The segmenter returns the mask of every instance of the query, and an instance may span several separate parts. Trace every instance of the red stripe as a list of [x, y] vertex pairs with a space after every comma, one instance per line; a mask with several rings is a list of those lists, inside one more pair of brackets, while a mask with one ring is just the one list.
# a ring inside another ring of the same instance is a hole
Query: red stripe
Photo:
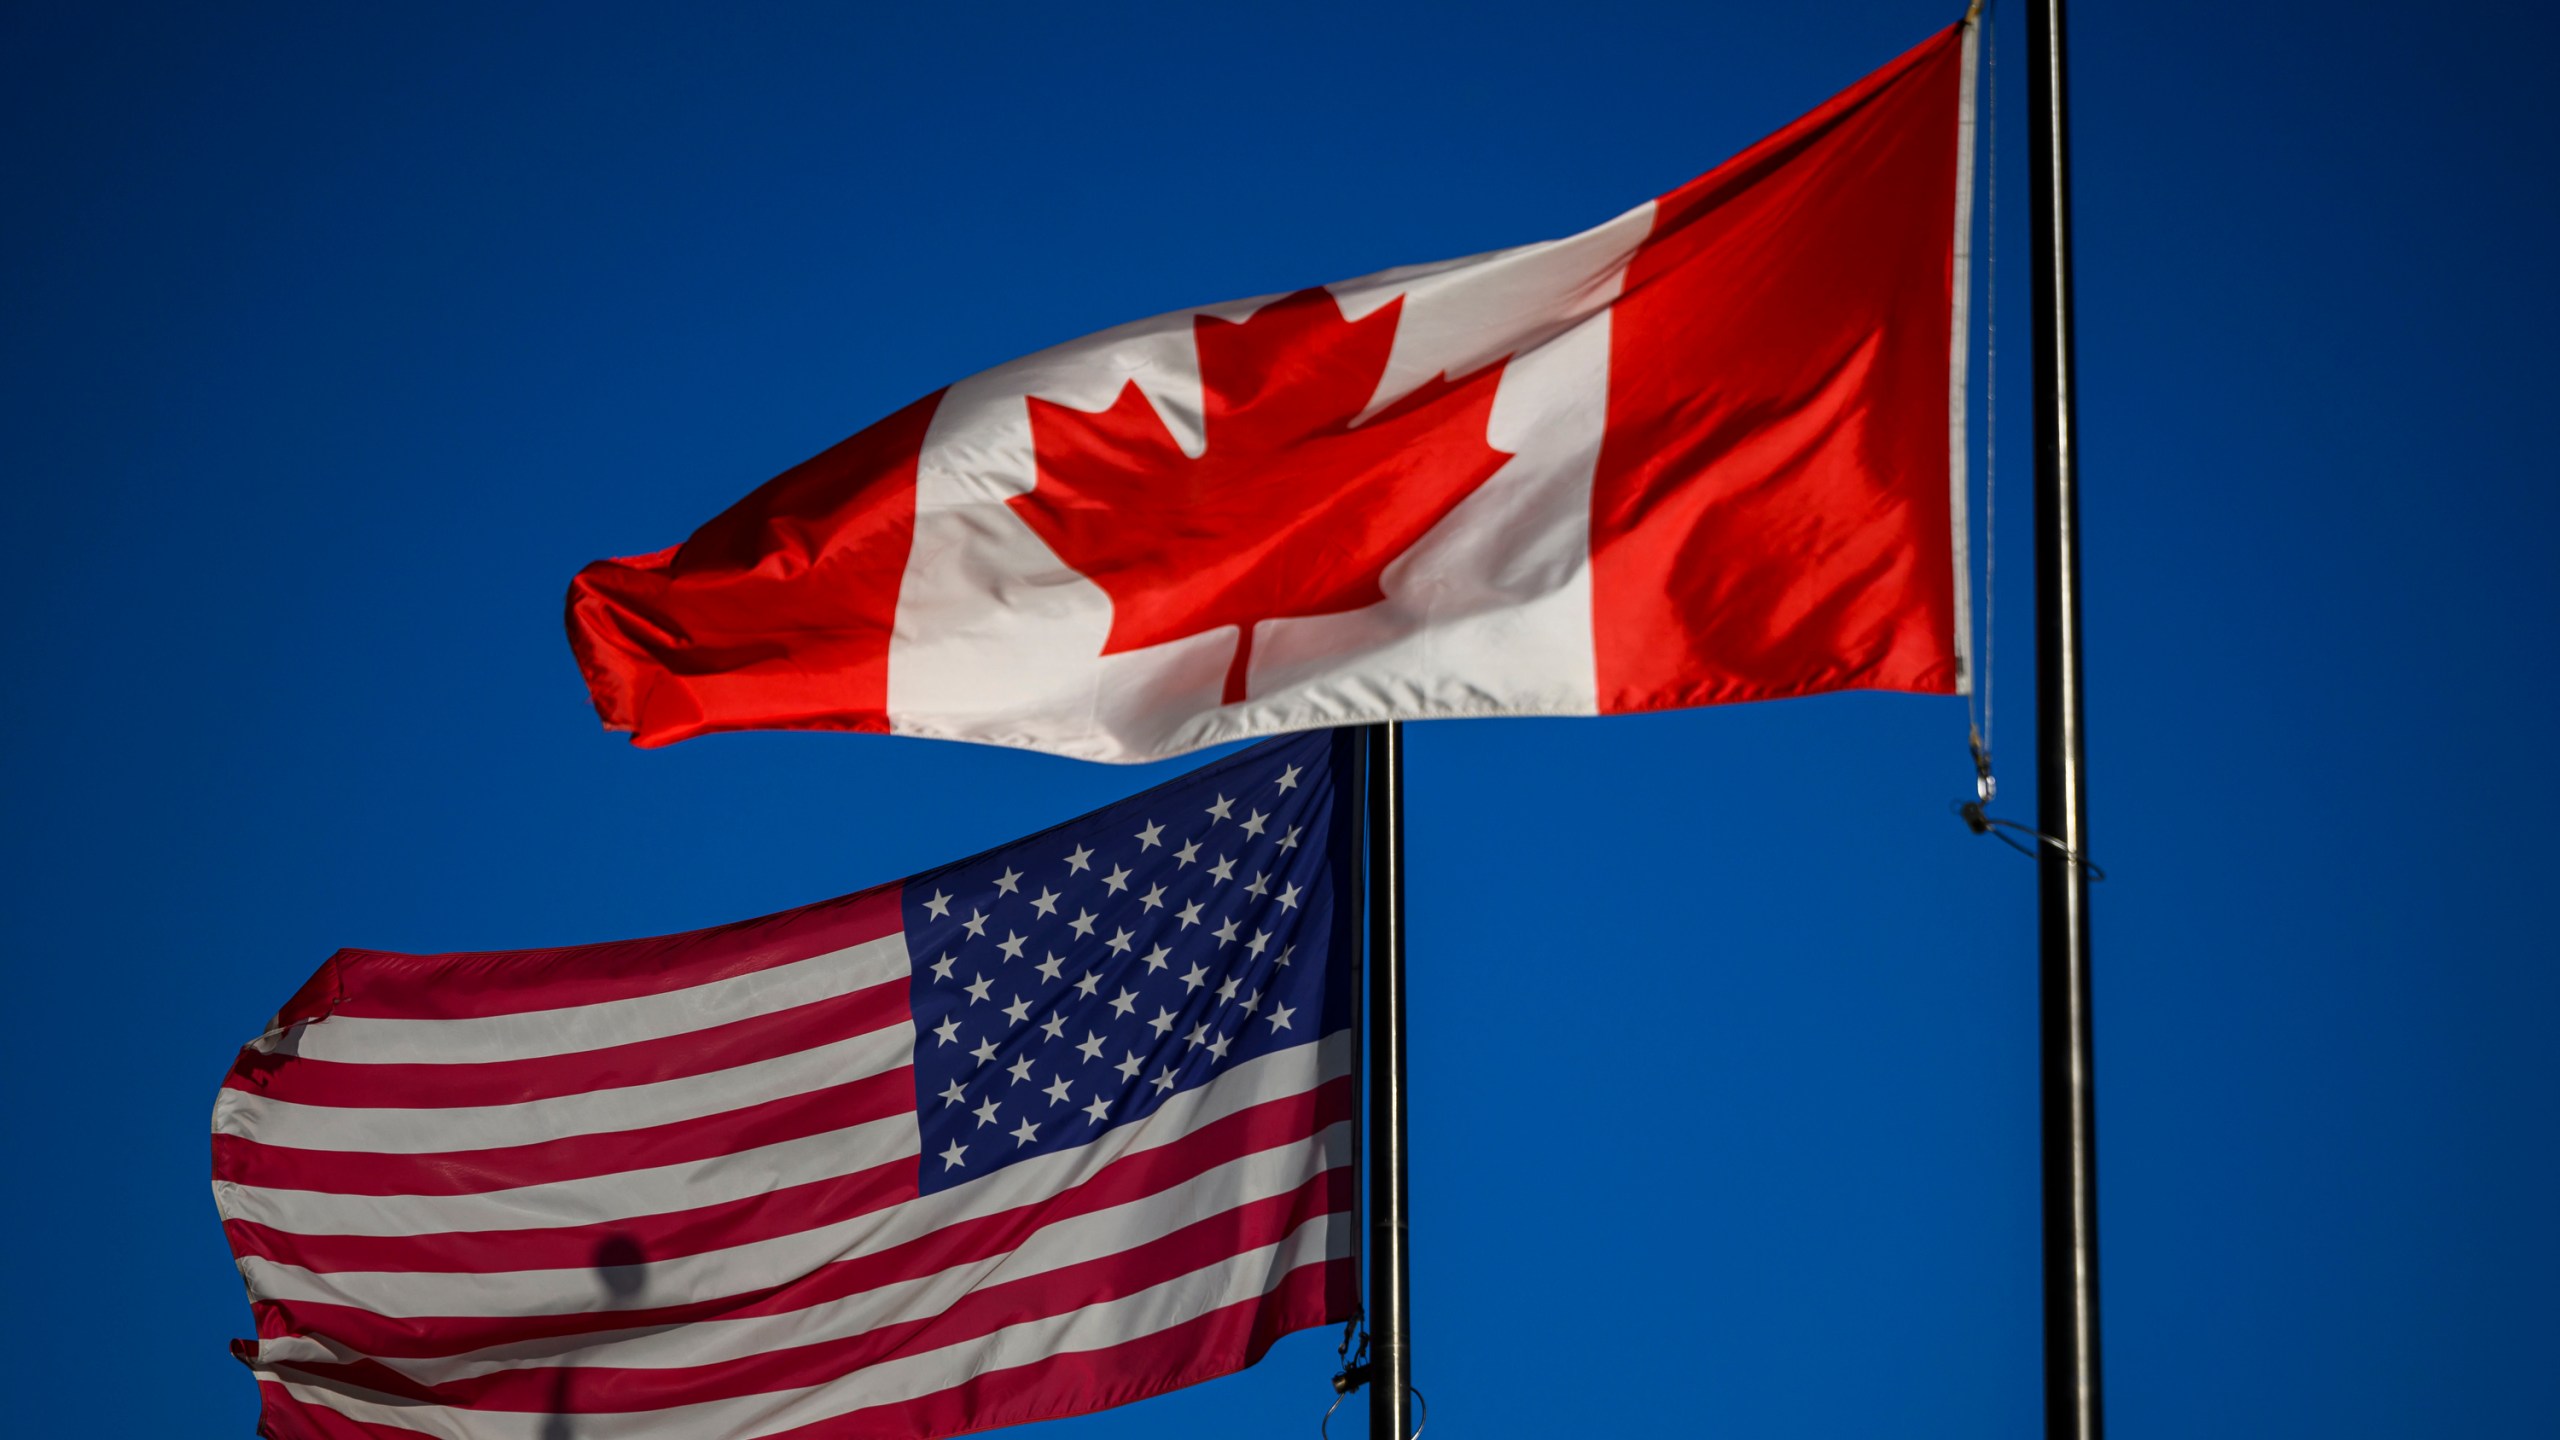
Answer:
[[[1010, 1252], [1043, 1225], [1150, 1196], [1246, 1155], [1304, 1141], [1350, 1116], [1354, 1095], [1351, 1077], [1341, 1077], [1310, 1091], [1253, 1106], [1207, 1125], [1178, 1141], [1117, 1159], [1084, 1183], [1036, 1203], [949, 1225], [905, 1243], [823, 1266], [785, 1284], [681, 1304], [585, 1313], [526, 1316], [385, 1316], [337, 1303], [255, 1301], [259, 1337], [318, 1336], [356, 1353], [395, 1358], [450, 1355], [501, 1345], [714, 1318], [734, 1318], [791, 1313], [950, 1266]], [[557, 1244], [558, 1251], [539, 1253], [545, 1269], [592, 1265], [599, 1247], [630, 1221], [553, 1231], [503, 1232], [505, 1245]], [[733, 1245], [768, 1237], [765, 1216], [741, 1216]], [[392, 1243], [412, 1243], [423, 1258], [446, 1236], [425, 1236]], [[292, 1237], [292, 1244], [338, 1243], [331, 1237]]]
[[677, 1035], [561, 1055], [465, 1064], [362, 1064], [244, 1051], [224, 1086], [290, 1103], [347, 1108], [438, 1108], [511, 1104], [697, 1076], [815, 1048], [897, 1023], [909, 1017], [909, 981], [902, 978], [807, 1004]]
[[603, 723], [650, 747], [713, 731], [772, 727], [884, 731], [891, 632], [912, 542], [919, 454], [942, 393], [936, 391], [756, 489], [672, 550], [588, 565], [571, 583], [567, 618], [570, 640]]
[[1589, 535], [1598, 706], [1612, 712], [1757, 700], [1859, 687], [1949, 693], [1957, 682], [1949, 470], [1951, 279], [1964, 27], [1952, 26], [1723, 166], [1659, 199], [1652, 233], [1631, 263], [1611, 316], [1606, 430], [1594, 477]]
[[436, 1440], [428, 1432], [352, 1419], [322, 1405], [306, 1403], [290, 1393], [280, 1382], [262, 1380], [259, 1385], [262, 1403], [257, 1434], [267, 1440]]
[[988, 1372], [964, 1384], [903, 1403], [869, 1408], [769, 1436], [766, 1440], [927, 1440], [1112, 1408], [1241, 1370], [1259, 1361], [1282, 1334], [1346, 1320], [1352, 1313], [1356, 1281], [1349, 1260], [1331, 1260], [1291, 1270], [1270, 1292], [1121, 1345], [1055, 1356], [1030, 1364]]
[[278, 1027], [335, 1014], [365, 1018], [452, 1019], [532, 1012], [666, 993], [793, 963], [902, 932], [901, 888], [894, 884], [754, 919], [676, 935], [548, 949], [422, 955], [352, 949], [338, 951], [286, 1005], [274, 1023]]
[[417, 1196], [473, 1194], [699, 1161], [838, 1130], [913, 1110], [913, 1067], [902, 1068], [729, 1111], [650, 1127], [576, 1136], [519, 1146], [410, 1154], [320, 1150], [268, 1145], [231, 1135], [214, 1135], [214, 1178], [257, 1187], [348, 1195]]
[[[908, 1401], [863, 1409], [774, 1434], [768, 1440], [927, 1440], [1103, 1410], [1229, 1374], [1257, 1363], [1284, 1334], [1347, 1320], [1356, 1306], [1356, 1276], [1351, 1261], [1338, 1259], [1300, 1266], [1281, 1277], [1266, 1293], [1123, 1344], [1057, 1355], [980, 1375], [965, 1383]], [[293, 1397], [279, 1384], [266, 1382], [260, 1432], [272, 1440], [409, 1440], [423, 1432], [350, 1419]]]
[[246, 1220], [225, 1220], [225, 1228], [237, 1256], [256, 1256], [318, 1272], [361, 1271], [475, 1273], [588, 1267], [674, 1259], [837, 1223], [913, 1199], [918, 1194], [916, 1157], [908, 1156], [853, 1173], [688, 1210], [580, 1226], [406, 1236], [298, 1235]]
[[1347, 1216], [1355, 1186], [1348, 1166], [1316, 1176], [1293, 1192], [1247, 1203], [1119, 1253], [971, 1291], [935, 1316], [902, 1321], [854, 1336], [780, 1349], [733, 1361], [668, 1368], [585, 1366], [500, 1371], [434, 1386], [421, 1385], [378, 1363], [296, 1366], [307, 1373], [418, 1402], [489, 1411], [578, 1414], [638, 1411], [817, 1386], [875, 1364], [984, 1337], [1007, 1326], [1040, 1320], [1123, 1297], [1276, 1243], [1323, 1215]]

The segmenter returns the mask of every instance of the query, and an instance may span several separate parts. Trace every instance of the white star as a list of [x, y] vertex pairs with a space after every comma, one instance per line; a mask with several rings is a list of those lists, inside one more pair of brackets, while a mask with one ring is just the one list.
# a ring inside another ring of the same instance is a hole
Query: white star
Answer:
[[1210, 867], [1210, 874], [1216, 879], [1222, 881], [1231, 881], [1233, 876], [1235, 857], [1226, 857]]
[[1264, 953], [1271, 941], [1271, 936], [1266, 932], [1258, 931], [1247, 943], [1247, 947], [1257, 959]]
[[982, 1040], [978, 1046], [973, 1047], [970, 1053], [982, 1064], [991, 1062], [997, 1054], [997, 1048], [992, 1040]]
[[951, 978], [954, 957], [947, 952], [930, 967], [932, 972], [938, 980], [947, 981]]
[[1097, 1124], [1107, 1122], [1108, 1114], [1108, 1106], [1106, 1101], [1098, 1097], [1081, 1109]]
[[1188, 991], [1195, 991], [1204, 983], [1206, 972], [1204, 967], [1195, 962], [1181, 978]]
[[1123, 989], [1110, 1004], [1117, 1014], [1125, 1016], [1133, 1012], [1135, 1000], [1133, 991]]
[[1275, 1006], [1268, 1019], [1275, 1032], [1290, 1029], [1290, 1021], [1296, 1007], [1284, 1006]]
[[1238, 937], [1238, 926], [1236, 921], [1231, 918], [1222, 923], [1216, 932], [1216, 938], [1223, 943], [1234, 943]]
[[1299, 844], [1302, 831], [1302, 827], [1291, 827], [1277, 843], [1277, 847], [1283, 851], [1293, 849]]
[[1141, 903], [1144, 910], [1149, 912], [1162, 906], [1165, 891], [1163, 886], [1155, 885], [1141, 897]]
[[1233, 1003], [1241, 987], [1241, 979], [1230, 975], [1218, 989], [1218, 998], [1221, 1004]]
[[1080, 978], [1075, 987], [1082, 998], [1095, 998], [1101, 978], [1098, 973], [1091, 973]]
[[1084, 1054], [1089, 1061], [1099, 1061], [1104, 1043], [1098, 1033], [1089, 1031], [1087, 1040], [1078, 1044], [1077, 1049]]
[[1031, 1077], [1033, 1062], [1027, 1054], [1018, 1058], [1008, 1069], [1015, 1084], [1027, 1083]]
[[1063, 963], [1054, 953], [1048, 953], [1043, 961], [1035, 968], [1045, 982], [1054, 982], [1059, 978]]
[[1294, 956], [1294, 944], [1284, 947], [1276, 963], [1277, 967], [1284, 967], [1288, 965]]
[[1017, 995], [1013, 1002], [1002, 1009], [1012, 1024], [1019, 1025], [1027, 1022], [1030, 1003]]
[[1220, 794], [1216, 802], [1207, 808], [1207, 814], [1214, 819], [1226, 820], [1231, 818], [1231, 808], [1233, 801]]
[[1250, 1016], [1258, 1010], [1263, 998], [1262, 992], [1258, 991], [1245, 1000], [1241, 1007], [1246, 1015]]
[[1303, 767], [1287, 766], [1276, 782], [1279, 789], [1285, 792], [1294, 789], [1298, 783]]
[[984, 938], [986, 919], [982, 912], [973, 911], [971, 918], [964, 922], [964, 927], [972, 938]]
[[1141, 1057], [1133, 1052], [1127, 1054], [1124, 1060], [1113, 1067], [1126, 1079], [1134, 1079], [1144, 1063]]
[[1285, 911], [1294, 909], [1298, 905], [1301, 894], [1300, 886], [1286, 885], [1276, 898], [1277, 902]]
[[1054, 916], [1057, 901], [1061, 897], [1044, 887], [1042, 893], [1030, 901], [1038, 913], [1045, 917]]
[[1174, 1077], [1170, 1068], [1166, 1068], [1150, 1081], [1160, 1092], [1169, 1092], [1175, 1085]]
[[1106, 944], [1117, 954], [1125, 955], [1132, 947], [1132, 934], [1128, 929], [1123, 928], [1116, 931], [1114, 935]]
[[1184, 906], [1178, 914], [1183, 928], [1189, 928], [1199, 922], [1202, 905], [1198, 902], [1193, 902]]
[[1022, 877], [1021, 873], [1009, 867], [994, 882], [999, 892], [1006, 894], [1018, 894], [1018, 882]]
[[991, 983], [981, 975], [974, 979], [972, 983], [964, 988], [973, 1002], [987, 1002], [990, 998]]
[[1160, 845], [1163, 828], [1161, 824], [1150, 822], [1137, 833], [1136, 837], [1144, 850], [1150, 850]]
[[938, 890], [935, 895], [925, 902], [926, 907], [933, 918], [940, 919], [949, 919], [950, 897]]
[[1022, 951], [1025, 940], [1009, 931], [1006, 939], [997, 943], [998, 947], [1007, 960], [1018, 960], [1022, 958]]
[[1080, 910], [1078, 917], [1068, 923], [1080, 938], [1091, 938], [1093, 934], [1095, 918], [1090, 912]]
[[1176, 857], [1181, 866], [1186, 868], [1196, 861], [1199, 848], [1197, 840], [1185, 844], [1178, 849]]
[[1110, 892], [1116, 894], [1125, 891], [1131, 873], [1126, 867], [1116, 867], [1103, 877], [1103, 883]]
[[1206, 1043], [1209, 1027], [1206, 1021], [1196, 1025], [1186, 1038], [1186, 1044], [1191, 1047], [1198, 1047]]
[[1037, 1127], [1025, 1117], [1012, 1133], [1017, 1142], [1024, 1145], [1035, 1143], [1037, 1138]]
[[941, 1025], [935, 1027], [935, 1032], [944, 1046], [956, 1042], [960, 1026], [956, 1016], [946, 1018]]
[[946, 1169], [955, 1168], [961, 1164], [966, 1147], [955, 1140], [939, 1157], [945, 1161]]
[[954, 1078], [940, 1094], [948, 1104], [961, 1104], [965, 1099], [965, 1091], [959, 1080]]
[[1065, 862], [1072, 873], [1081, 873], [1089, 871], [1089, 862], [1093, 852], [1089, 847], [1080, 845], [1066, 856]]
[[974, 1112], [981, 1128], [996, 1121], [999, 1117], [997, 1104], [990, 1095]]
[[1160, 1007], [1159, 1014], [1148, 1022], [1161, 1035], [1169, 1034], [1176, 1021], [1175, 1014]]
[[1267, 824], [1268, 815], [1256, 809], [1242, 825], [1243, 832], [1252, 836], [1259, 836]]
[[1206, 1047], [1213, 1057], [1213, 1061], [1222, 1061], [1235, 1037], [1222, 1034], [1209, 1041]]
[[1043, 1090], [1052, 1100], [1053, 1106], [1068, 1099], [1070, 1091], [1069, 1082], [1061, 1075]]
[[1165, 969], [1171, 953], [1167, 947], [1158, 944], [1143, 958], [1151, 973]]
[[1268, 875], [1257, 875], [1244, 886], [1247, 893], [1259, 898], [1268, 895]]
[[1053, 1040], [1060, 1038], [1067, 1023], [1063, 1013], [1052, 1012], [1050, 1016], [1042, 1022], [1041, 1028], [1046, 1039]]

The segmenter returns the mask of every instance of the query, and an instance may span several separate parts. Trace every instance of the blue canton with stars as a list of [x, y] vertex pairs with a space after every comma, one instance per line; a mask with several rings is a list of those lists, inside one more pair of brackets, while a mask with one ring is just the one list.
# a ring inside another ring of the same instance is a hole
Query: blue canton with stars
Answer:
[[929, 1194], [1024, 1158], [1080, 1146], [1251, 1058], [1315, 1040], [1350, 1023], [1349, 978], [1357, 953], [1355, 732], [1322, 730], [1265, 742], [1135, 797], [1002, 848], [907, 880], [902, 895], [911, 974], [922, 1189]]

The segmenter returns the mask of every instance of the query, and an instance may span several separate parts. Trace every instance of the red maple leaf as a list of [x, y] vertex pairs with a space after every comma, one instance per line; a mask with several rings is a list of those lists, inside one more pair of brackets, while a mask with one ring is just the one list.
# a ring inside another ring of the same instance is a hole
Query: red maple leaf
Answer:
[[1035, 489], [1008, 502], [1053, 551], [1110, 595], [1114, 614], [1102, 654], [1121, 653], [1231, 626], [1239, 632], [1220, 703], [1243, 701], [1255, 626], [1264, 620], [1352, 611], [1383, 600], [1380, 573], [1511, 458], [1487, 442], [1487, 424], [1503, 362], [1453, 380], [1440, 375], [1358, 425], [1386, 367], [1402, 308], [1400, 297], [1359, 322], [1347, 321], [1329, 291], [1310, 288], [1274, 302], [1241, 323], [1201, 315], [1194, 322], [1205, 405], [1203, 455], [1187, 457], [1134, 381], [1099, 414], [1032, 398], [1029, 403], [1037, 472]]

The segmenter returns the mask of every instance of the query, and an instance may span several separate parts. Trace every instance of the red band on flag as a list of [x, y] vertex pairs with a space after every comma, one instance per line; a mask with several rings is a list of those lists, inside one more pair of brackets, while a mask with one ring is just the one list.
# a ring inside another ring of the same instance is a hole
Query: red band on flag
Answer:
[[[886, 731], [890, 637], [913, 534], [918, 457], [942, 394], [938, 390], [767, 483], [669, 551], [590, 564], [573, 580], [567, 605], [570, 639], [603, 724], [650, 746], [741, 726]], [[778, 612], [793, 617], [788, 636], [777, 636], [772, 622]]]
[[1964, 30], [1955, 25], [1730, 162], [1663, 197], [1612, 315], [1608, 424], [1595, 482], [1591, 536], [1599, 707], [1631, 711], [1787, 697], [1852, 687], [1950, 693], [1957, 681], [1948, 430], [1952, 276]]
[[280, 1010], [274, 1028], [329, 1016], [452, 1019], [545, 1011], [655, 995], [702, 986], [808, 959], [900, 933], [901, 895], [894, 884], [778, 914], [671, 936], [551, 948], [421, 955], [350, 948], [338, 951]]

